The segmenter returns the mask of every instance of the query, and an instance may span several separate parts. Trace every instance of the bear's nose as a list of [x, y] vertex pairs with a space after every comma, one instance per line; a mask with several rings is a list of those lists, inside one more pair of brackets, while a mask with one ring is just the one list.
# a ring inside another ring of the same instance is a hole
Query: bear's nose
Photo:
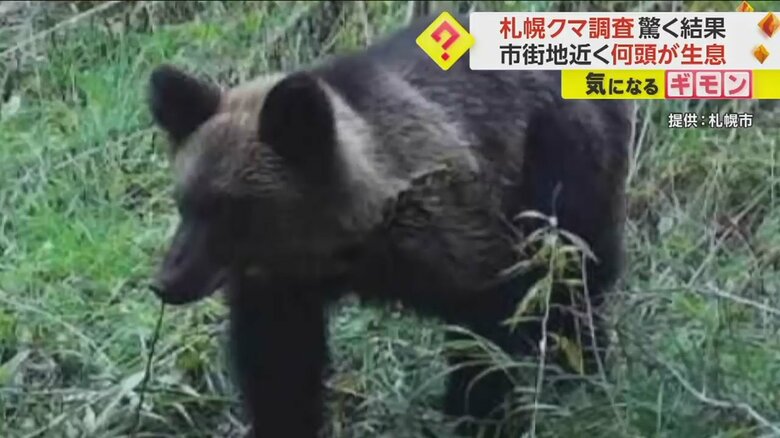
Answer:
[[148, 286], [151, 291], [155, 294], [158, 299], [167, 304], [182, 304], [190, 301], [189, 296], [186, 294], [179, 293], [173, 289], [171, 285], [160, 279], [157, 279], [150, 282]]
[[164, 287], [159, 279], [153, 279], [149, 284], [149, 289], [155, 294], [159, 296], [163, 293]]

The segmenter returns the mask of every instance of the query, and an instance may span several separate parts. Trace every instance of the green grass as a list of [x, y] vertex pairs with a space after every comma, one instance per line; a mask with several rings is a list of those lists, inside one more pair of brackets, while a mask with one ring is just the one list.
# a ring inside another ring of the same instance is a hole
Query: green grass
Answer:
[[[360, 46], [399, 25], [406, 11], [403, 3], [371, 2], [345, 5], [338, 30], [330, 34], [319, 19], [323, 5], [302, 3], [202, 3], [109, 8], [100, 18], [85, 19], [20, 51], [20, 69], [0, 70], [0, 77], [14, 80], [9, 98], [0, 111], [0, 437], [126, 437], [133, 427], [139, 391], [159, 306], [145, 285], [176, 219], [171, 200], [163, 140], [155, 133], [143, 102], [148, 72], [161, 61], [177, 63], [231, 85], [266, 71], [293, 68], [328, 54]], [[670, 130], [665, 126], [668, 111], [698, 110], [695, 102], [655, 102], [641, 107], [639, 156], [632, 177], [628, 241], [630, 260], [626, 283], [613, 302], [617, 344], [605, 380], [586, 385], [564, 399], [543, 399], [555, 405], [538, 413], [538, 437], [742, 437], [780, 436], [780, 184], [779, 172], [780, 109], [771, 103], [710, 103], [701, 111], [749, 111], [755, 114], [754, 128], [741, 130]], [[333, 310], [331, 325], [334, 373], [328, 384], [328, 428], [338, 437], [447, 436], [448, 425], [438, 413], [446, 367], [442, 358], [444, 328], [435, 321], [423, 321], [396, 309], [365, 309], [348, 299]], [[168, 309], [154, 358], [138, 436], [237, 436], [244, 430], [235, 393], [228, 376], [223, 340], [225, 307], [217, 299], [184, 309]], [[555, 9], [558, 3], [544, 2], [479, 2], [480, 10]], [[52, 25], [73, 11], [55, 8], [30, 20], [38, 31]], [[698, 2], [697, 8], [732, 8], [732, 2]], [[751, 2], [757, 10], [780, 10], [778, 2]], [[613, 8], [636, 8], [636, 2], [615, 2]], [[289, 25], [299, 9], [301, 20]]]

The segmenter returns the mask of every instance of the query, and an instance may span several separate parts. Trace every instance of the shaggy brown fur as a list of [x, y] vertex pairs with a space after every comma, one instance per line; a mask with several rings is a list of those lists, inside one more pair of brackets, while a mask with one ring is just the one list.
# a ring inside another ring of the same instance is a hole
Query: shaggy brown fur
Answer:
[[[503, 283], [496, 280], [499, 272], [518, 260], [517, 239], [535, 228], [507, 226], [518, 213], [529, 209], [556, 216], [560, 226], [584, 238], [599, 260], [587, 264], [590, 299], [597, 305], [618, 276], [621, 264], [627, 163], [634, 122], [634, 106], [624, 101], [565, 101], [560, 98], [560, 73], [545, 71], [470, 71], [466, 58], [444, 73], [415, 45], [415, 38], [429, 22], [418, 22], [362, 52], [340, 57], [302, 71], [266, 77], [231, 90], [222, 90], [167, 65], [154, 70], [150, 82], [150, 108], [158, 125], [170, 135], [181, 221], [154, 288], [163, 301], [179, 304], [193, 302], [225, 284], [231, 307], [232, 338], [239, 381], [256, 436], [315, 437], [321, 423], [321, 378], [327, 355], [323, 306], [350, 291], [375, 302], [399, 299], [414, 309], [469, 328], [512, 353], [532, 353], [539, 338], [539, 326], [530, 324], [512, 335], [501, 325], [539, 273], [530, 273]], [[463, 366], [450, 377], [445, 408], [449, 414], [488, 418], [507, 392], [507, 381], [498, 375], [481, 380], [466, 398], [466, 387], [484, 369]], [[571, 316], [556, 312], [550, 324], [571, 331]], [[463, 362], [463, 357], [450, 357], [453, 366]]]

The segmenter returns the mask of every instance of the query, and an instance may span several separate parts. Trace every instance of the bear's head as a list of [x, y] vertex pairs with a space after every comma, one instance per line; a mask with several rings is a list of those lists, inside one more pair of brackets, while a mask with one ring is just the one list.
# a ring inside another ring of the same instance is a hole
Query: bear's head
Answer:
[[181, 219], [152, 288], [164, 302], [175, 304], [193, 302], [214, 292], [229, 275], [236, 272], [271, 272], [275, 275], [288, 275], [299, 281], [337, 275], [347, 269], [340, 254], [349, 253], [366, 233], [381, 220], [381, 204], [385, 198], [369, 159], [370, 138], [361, 121], [327, 85], [311, 73], [301, 72], [254, 82], [232, 89], [223, 89], [171, 66], [163, 65], [152, 72], [149, 85], [149, 107], [155, 122], [169, 136], [169, 152], [175, 177], [174, 195]]

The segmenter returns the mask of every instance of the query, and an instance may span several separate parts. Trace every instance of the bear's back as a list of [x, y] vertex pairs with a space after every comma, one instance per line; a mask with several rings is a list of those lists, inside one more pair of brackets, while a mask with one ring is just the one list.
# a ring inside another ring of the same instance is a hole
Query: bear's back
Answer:
[[[441, 70], [416, 43], [416, 37], [432, 22], [432, 16], [415, 20], [407, 26], [362, 51], [335, 58], [314, 69], [362, 116], [367, 118], [376, 131], [394, 133], [399, 125], [408, 124], [410, 130], [423, 125], [444, 124], [456, 128], [461, 140], [480, 158], [497, 165], [517, 166], [522, 158], [527, 137], [537, 121], [552, 117], [571, 121], [571, 126], [584, 136], [598, 139], [601, 144], [618, 144], [633, 123], [634, 105], [632, 101], [563, 100], [560, 93], [561, 73], [553, 70], [497, 71], [470, 70], [468, 53], [447, 71]], [[620, 148], [612, 151], [615, 161], [626, 157], [627, 149]], [[468, 29], [468, 15], [459, 15], [457, 20]], [[390, 148], [399, 142], [389, 137]], [[455, 147], [443, 141], [441, 148]]]
[[[468, 53], [447, 71], [442, 70], [417, 46], [415, 39], [433, 21], [430, 17], [418, 20], [363, 51], [333, 59], [314, 69], [372, 128], [379, 140], [377, 156], [390, 169], [413, 173], [455, 154], [475, 161], [481, 178], [497, 193], [501, 209], [509, 218], [528, 208], [558, 216], [559, 224], [584, 238], [604, 263], [595, 275], [606, 284], [614, 280], [622, 254], [621, 246], [625, 196], [624, 187], [635, 120], [635, 106], [632, 101], [610, 100], [564, 100], [560, 94], [561, 75], [559, 71], [528, 70], [524, 71], [479, 71], [470, 69]], [[458, 21], [468, 28], [468, 17], [460, 16]]]

